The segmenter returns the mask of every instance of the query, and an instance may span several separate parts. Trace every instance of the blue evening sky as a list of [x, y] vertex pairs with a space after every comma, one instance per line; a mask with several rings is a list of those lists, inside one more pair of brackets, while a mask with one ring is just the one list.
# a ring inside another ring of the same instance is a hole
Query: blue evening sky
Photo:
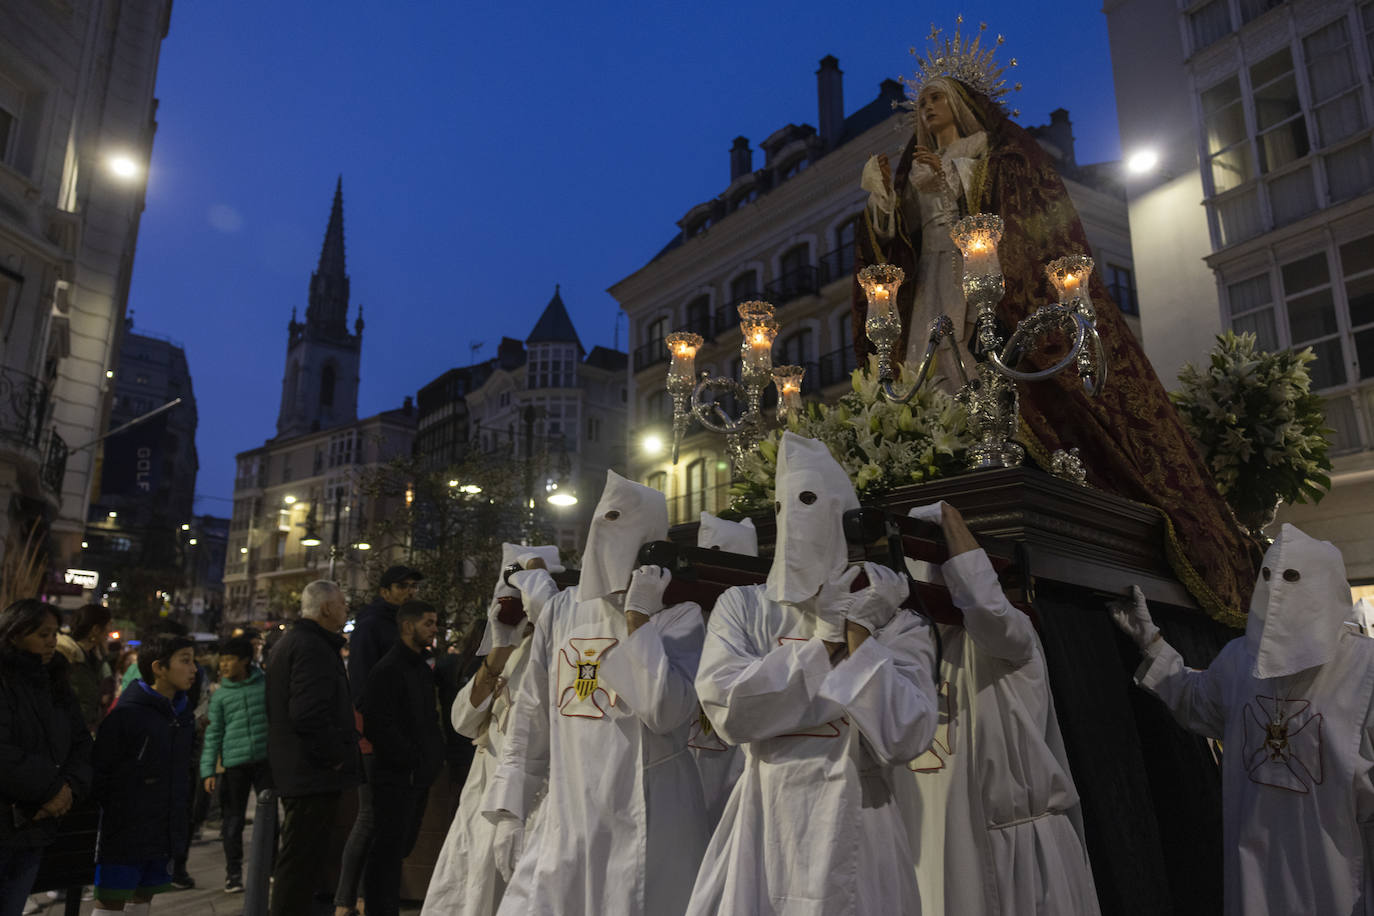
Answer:
[[[157, 90], [161, 105], [130, 300], [138, 331], [171, 337], [186, 346], [199, 408], [199, 512], [229, 515], [234, 453], [259, 445], [275, 432], [288, 320], [293, 306], [303, 315], [310, 276], [317, 262], [336, 177], [343, 174], [347, 255], [353, 300], [366, 310], [359, 416], [388, 409], [447, 369], [470, 362], [475, 342], [486, 359], [502, 335], [524, 338], [558, 283], [585, 345], [612, 345], [618, 308], [606, 288], [639, 268], [671, 238], [678, 217], [728, 184], [728, 148], [737, 134], [756, 144], [786, 122], [817, 124], [816, 69], [821, 56], [835, 54], [844, 73], [846, 115], [872, 100], [882, 79], [911, 73], [910, 45], [923, 48], [931, 20], [952, 28], [958, 7], [820, 2], [553, 3], [546, 0], [287, 3], [177, 0], [163, 47]], [[968, 29], [984, 20], [1007, 37], [1000, 58], [1017, 57], [1021, 123], [1046, 124], [1050, 110], [1065, 106], [1073, 118], [1080, 164], [1120, 158], [1105, 21], [1098, 1], [1075, 0], [1049, 9], [1019, 2], [971, 3], [962, 9]]]

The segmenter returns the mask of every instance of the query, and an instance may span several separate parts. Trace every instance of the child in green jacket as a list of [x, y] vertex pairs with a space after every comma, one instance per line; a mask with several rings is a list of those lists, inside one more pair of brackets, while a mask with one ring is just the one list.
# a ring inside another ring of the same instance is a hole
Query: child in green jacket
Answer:
[[[226, 642], [219, 659], [221, 683], [210, 699], [209, 722], [205, 735], [200, 768], [206, 791], [213, 793], [217, 784], [221, 786], [222, 839], [226, 863], [225, 892], [242, 893], [243, 833], [246, 809], [250, 790], [260, 791], [272, 785], [267, 753], [268, 725], [264, 673], [251, 664], [253, 648], [249, 638], [237, 637]], [[216, 776], [217, 761], [223, 766], [222, 776]]]

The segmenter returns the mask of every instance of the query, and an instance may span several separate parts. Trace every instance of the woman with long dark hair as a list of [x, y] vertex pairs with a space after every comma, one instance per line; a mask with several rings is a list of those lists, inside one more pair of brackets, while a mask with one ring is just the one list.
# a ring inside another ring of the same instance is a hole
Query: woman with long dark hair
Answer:
[[43, 849], [56, 837], [59, 818], [89, 792], [92, 740], [66, 675], [66, 659], [57, 653], [58, 611], [39, 599], [22, 599], [0, 612], [0, 916], [20, 916], [38, 869]]

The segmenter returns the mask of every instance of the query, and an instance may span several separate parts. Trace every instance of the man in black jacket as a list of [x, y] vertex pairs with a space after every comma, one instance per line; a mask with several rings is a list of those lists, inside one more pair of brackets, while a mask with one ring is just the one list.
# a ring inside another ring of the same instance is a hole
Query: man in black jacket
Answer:
[[[378, 596], [360, 611], [349, 639], [348, 675], [354, 708], [361, 710], [368, 679], [373, 666], [391, 649], [398, 639], [396, 612], [402, 604], [415, 596], [417, 585], [424, 578], [419, 571], [399, 564], [385, 570], [380, 579]], [[364, 772], [363, 781], [358, 790], [358, 810], [342, 855], [339, 878], [334, 899], [336, 914], [346, 914], [358, 907], [358, 897], [366, 897], [365, 885], [360, 893], [360, 881], [373, 839], [375, 816], [372, 795], [372, 748], [366, 739], [361, 744]], [[361, 730], [361, 712], [356, 725]]]
[[341, 793], [359, 784], [359, 763], [353, 709], [340, 650], [346, 642], [339, 633], [349, 616], [345, 596], [335, 583], [321, 580], [308, 584], [302, 593], [301, 617], [271, 652], [267, 677], [269, 762], [285, 811], [275, 868], [270, 910], [272, 916], [297, 916], [312, 912], [312, 896], [321, 875], [327, 870], [328, 835], [332, 830]]
[[402, 863], [415, 844], [429, 789], [443, 762], [443, 740], [439, 722], [435, 678], [427, 655], [438, 628], [435, 608], [421, 601], [407, 601], [396, 612], [399, 640], [373, 668], [368, 681], [363, 710], [364, 732], [374, 749], [373, 800], [376, 810], [388, 813], [376, 822], [373, 845], [367, 860], [365, 881], [368, 916], [396, 916]]

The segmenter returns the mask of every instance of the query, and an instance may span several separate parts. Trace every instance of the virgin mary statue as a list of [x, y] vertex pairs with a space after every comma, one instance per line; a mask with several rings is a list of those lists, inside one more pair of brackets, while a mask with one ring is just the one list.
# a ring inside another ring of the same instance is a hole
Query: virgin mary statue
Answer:
[[[948, 313], [966, 353], [974, 328], [961, 287], [961, 259], [948, 231], [965, 214], [990, 213], [1001, 216], [1005, 229], [998, 251], [1006, 287], [997, 314], [1008, 330], [1054, 296], [1043, 269], [1048, 260], [1092, 251], [1064, 184], [1035, 138], [1012, 121], [999, 99], [1006, 88], [988, 50], [961, 55], [957, 38], [953, 51], [924, 58], [916, 80], [907, 81], [914, 129], [894, 172], [883, 155], [869, 160], [861, 180], [870, 197], [857, 247], [857, 267], [884, 262], [901, 266], [909, 280], [897, 292], [904, 333], [894, 352], [920, 359], [931, 318]], [[1036, 462], [1048, 470], [1054, 450], [1078, 447], [1092, 485], [1159, 508], [1166, 518], [1166, 552], [1175, 574], [1210, 617], [1232, 626], [1242, 626], [1259, 558], [1258, 546], [1242, 533], [1141, 347], [1094, 272], [1089, 289], [1108, 365], [1106, 387], [1095, 397], [1089, 397], [1075, 372], [1063, 372], [1046, 381], [1019, 385], [1021, 424], [1019, 439]], [[870, 350], [864, 331], [866, 308], [856, 282], [853, 321], [860, 366]], [[1045, 369], [1064, 355], [1051, 348], [1023, 360], [1020, 369]], [[936, 363], [945, 378], [954, 379], [951, 356]], [[978, 51], [976, 42], [961, 50]]]

